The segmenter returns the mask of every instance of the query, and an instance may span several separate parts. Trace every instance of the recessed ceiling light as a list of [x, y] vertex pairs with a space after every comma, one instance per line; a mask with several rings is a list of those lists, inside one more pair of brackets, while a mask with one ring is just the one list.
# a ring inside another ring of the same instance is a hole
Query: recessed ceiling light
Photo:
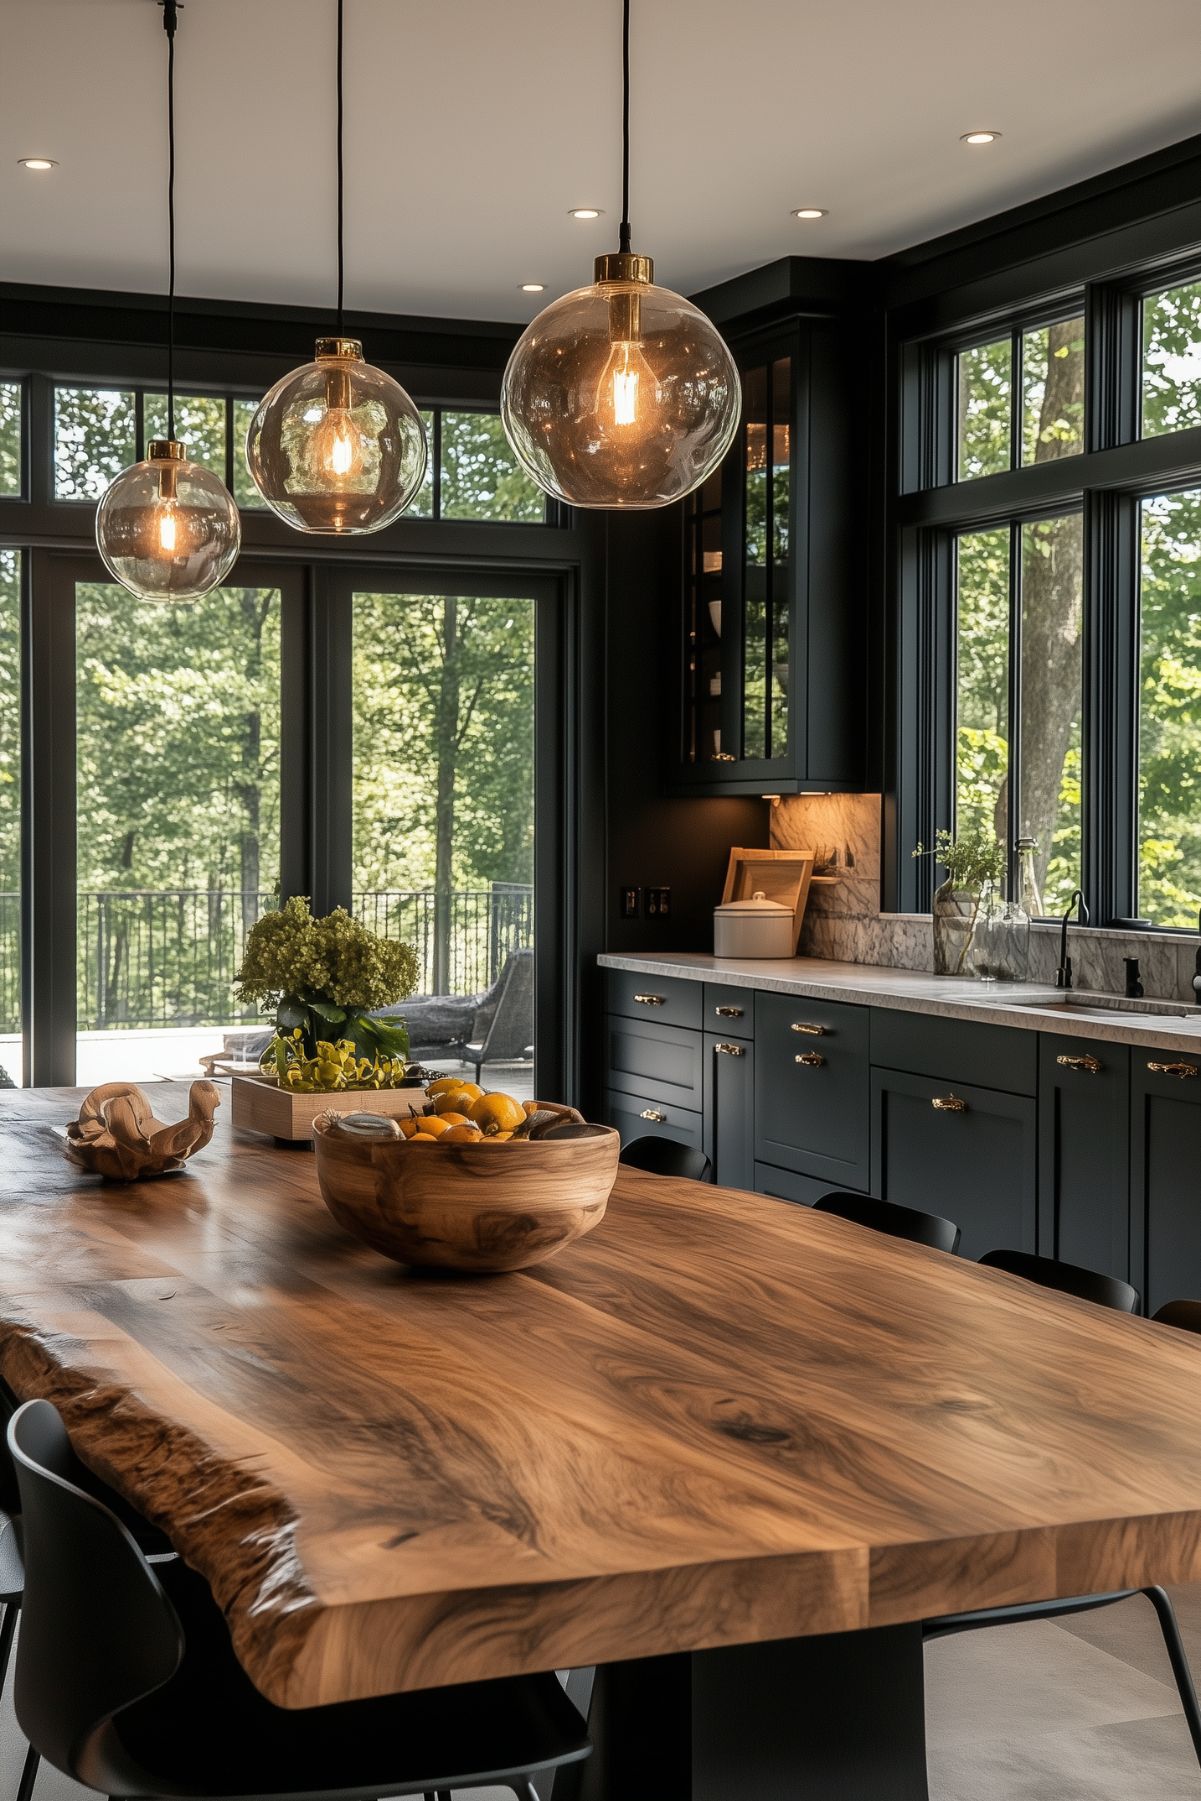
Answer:
[[42, 157], [31, 156], [18, 159], [19, 165], [31, 171], [40, 172], [48, 171], [58, 166], [55, 160]]
[[593, 207], [578, 207], [569, 209], [569, 216], [577, 220], [592, 221], [602, 216], [604, 210]]
[[1002, 135], [999, 131], [988, 129], [977, 129], [961, 135], [961, 141], [970, 145], [985, 145], [990, 144], [999, 139]]
[[813, 207], [804, 207], [793, 210], [792, 216], [799, 220], [810, 221], [819, 219], [828, 215], [828, 209]]
[[545, 284], [538, 282], [528, 282], [520, 284], [520, 292], [531, 294], [538, 294], [543, 292], [545, 288]]

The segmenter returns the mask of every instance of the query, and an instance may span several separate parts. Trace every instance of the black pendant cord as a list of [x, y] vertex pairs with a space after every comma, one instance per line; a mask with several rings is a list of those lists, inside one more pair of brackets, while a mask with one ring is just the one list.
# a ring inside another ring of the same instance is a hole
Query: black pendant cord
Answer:
[[164, 15], [164, 28], [168, 37], [168, 188], [169, 266], [167, 373], [167, 437], [172, 441], [175, 437], [174, 374], [176, 262], [175, 239], [175, 172], [176, 164], [174, 96], [175, 36], [177, 21], [177, 0], [162, 0]]
[[337, 98], [337, 184], [338, 188], [337, 235], [338, 287], [337, 292], [337, 336], [344, 335], [344, 99], [343, 65], [344, 61], [344, 0], [337, 0], [337, 43], [336, 66]]
[[629, 219], [629, 191], [630, 139], [629, 124], [630, 100], [630, 0], [623, 0], [623, 166], [622, 211], [619, 235], [619, 250], [627, 254], [631, 248], [631, 229]]

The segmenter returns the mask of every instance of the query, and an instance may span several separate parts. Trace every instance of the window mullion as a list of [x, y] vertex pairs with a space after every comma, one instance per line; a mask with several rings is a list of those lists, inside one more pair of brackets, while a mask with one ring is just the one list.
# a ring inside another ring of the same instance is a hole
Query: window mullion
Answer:
[[1009, 647], [1008, 674], [1009, 748], [1006, 817], [1007, 842], [1005, 848], [1009, 895], [1015, 895], [1016, 843], [1021, 833], [1021, 776], [1022, 754], [1021, 731], [1022, 655], [1022, 562], [1023, 528], [1020, 522], [1012, 522], [1010, 528], [1009, 571]]
[[1103, 451], [1136, 442], [1139, 434], [1141, 373], [1141, 301], [1135, 294], [1104, 284], [1091, 284], [1085, 294], [1085, 445], [1088, 452]]
[[1139, 503], [1136, 498], [1111, 492], [1087, 491], [1084, 498], [1084, 567], [1082, 765], [1082, 885], [1096, 925], [1132, 917], [1135, 911], [1137, 838], [1138, 528]]

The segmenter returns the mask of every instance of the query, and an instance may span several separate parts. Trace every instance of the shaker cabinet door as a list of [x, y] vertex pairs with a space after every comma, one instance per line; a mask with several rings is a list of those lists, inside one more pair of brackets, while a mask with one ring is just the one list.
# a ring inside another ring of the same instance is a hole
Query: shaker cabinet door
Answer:
[[1131, 1052], [1132, 1125], [1131, 1140], [1132, 1202], [1131, 1282], [1140, 1289], [1148, 1314], [1176, 1298], [1201, 1298], [1201, 1056], [1183, 1056], [1167, 1051], [1138, 1049]]
[[869, 1069], [868, 1054], [869, 1016], [867, 1008], [762, 992], [755, 999], [755, 1157], [758, 1162], [822, 1179], [829, 1187], [867, 1191], [870, 1171]]
[[704, 1109], [706, 1149], [714, 1168], [714, 1181], [720, 1185], [750, 1190], [754, 1189], [754, 1041], [705, 1034]]
[[1130, 1054], [1126, 1047], [1112, 1043], [1046, 1035], [1040, 1039], [1039, 1208], [1039, 1251], [1044, 1255], [1092, 1268], [1123, 1280], [1130, 1280], [1129, 1112]]
[[972, 1259], [999, 1247], [1036, 1250], [1036, 1102], [1033, 1098], [884, 1069], [872, 1070], [872, 1191], [881, 1198], [956, 1220], [963, 1231], [959, 1254]]

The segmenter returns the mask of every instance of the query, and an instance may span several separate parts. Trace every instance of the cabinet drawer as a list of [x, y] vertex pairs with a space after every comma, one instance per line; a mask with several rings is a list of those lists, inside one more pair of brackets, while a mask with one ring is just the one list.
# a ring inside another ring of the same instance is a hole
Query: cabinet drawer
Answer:
[[702, 1022], [703, 986], [699, 981], [648, 975], [609, 969], [606, 973], [607, 1010], [611, 1013], [637, 1019], [648, 1019], [663, 1024], [699, 1029]]
[[606, 1065], [605, 1084], [608, 1089], [639, 1095], [648, 1094], [699, 1113], [703, 1104], [703, 1038], [700, 1032], [610, 1015], [606, 1020]]
[[759, 993], [755, 1009], [755, 1162], [819, 1178], [830, 1188], [868, 1189], [869, 1182], [869, 1104], [868, 1009], [798, 997]]
[[995, 1248], [1036, 1249], [1036, 1101], [1030, 1097], [887, 1070], [872, 1069], [872, 1192], [882, 1198], [954, 1219], [962, 1227], [961, 1255], [974, 1259]]
[[618, 1130], [623, 1146], [641, 1138], [650, 1136], [667, 1139], [697, 1149], [703, 1149], [702, 1114], [670, 1105], [651, 1097], [609, 1092], [605, 1100], [605, 1115], [607, 1122]]
[[1038, 1033], [1026, 1029], [875, 1008], [871, 1010], [871, 1064], [908, 1072], [959, 1081], [1031, 1096], [1037, 1092]]
[[760, 1163], [756, 1163], [754, 1172], [755, 1192], [795, 1203], [810, 1205], [832, 1191], [831, 1183]]
[[703, 1004], [704, 1030], [728, 1037], [745, 1038], [753, 1037], [755, 992], [749, 989], [706, 983], [703, 988]]

